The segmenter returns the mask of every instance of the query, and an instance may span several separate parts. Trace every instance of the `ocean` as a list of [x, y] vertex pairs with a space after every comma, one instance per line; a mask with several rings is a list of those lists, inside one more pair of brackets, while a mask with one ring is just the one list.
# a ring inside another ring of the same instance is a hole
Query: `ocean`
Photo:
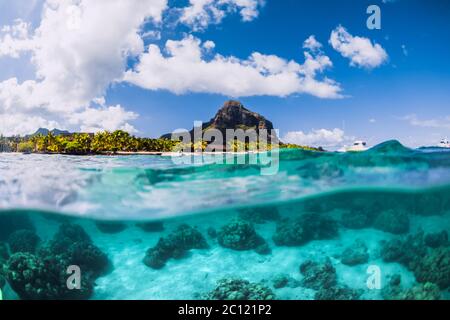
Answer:
[[287, 149], [276, 152], [276, 172], [262, 174], [270, 165], [258, 159], [266, 155], [181, 156], [176, 162], [170, 156], [79, 156], [0, 153], [0, 266], [0, 283], [4, 299], [299, 299], [449, 299], [450, 277], [450, 151], [437, 148], [411, 150], [395, 141], [387, 141], [365, 152], [353, 153], [319, 152]]

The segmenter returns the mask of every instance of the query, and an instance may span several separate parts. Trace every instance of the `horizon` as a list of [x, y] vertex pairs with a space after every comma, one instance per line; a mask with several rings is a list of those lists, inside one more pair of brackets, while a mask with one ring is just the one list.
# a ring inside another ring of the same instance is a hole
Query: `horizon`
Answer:
[[[25, 137], [36, 135], [39, 131], [44, 130], [51, 132], [58, 131], [66, 133], [71, 135], [76, 134], [93, 134], [102, 132], [106, 132], [109, 130], [105, 130], [94, 132], [70, 131], [57, 128], [46, 128], [40, 127], [35, 131], [24, 135], [20, 135], [16, 137], [23, 138], [27, 138]], [[141, 138], [154, 139], [165, 139], [161, 136], [156, 137], [152, 136], [142, 136], [131, 133], [125, 130], [118, 129], [110, 131], [109, 132], [120, 130], [125, 132], [133, 136]], [[388, 139], [380, 142], [374, 145], [370, 145], [369, 148], [375, 147], [381, 144], [388, 142], [392, 142], [396, 141], [405, 146], [403, 142], [392, 137], [392, 139]], [[303, 145], [306, 146], [316, 148], [323, 148], [319, 145]], [[338, 147], [334, 147], [327, 151], [336, 151]], [[419, 146], [416, 148], [430, 147], [425, 145], [423, 146]], [[11, 137], [3, 136], [3, 138], [13, 138]], [[360, 141], [364, 141], [362, 140], [356, 140], [353, 142]], [[282, 143], [287, 143], [284, 141], [279, 141]], [[198, 122], [193, 124], [193, 125], [197, 124], [198, 126]], [[186, 128], [186, 130], [192, 130], [187, 128]], [[442, 139], [446, 140], [447, 138]], [[270, 121], [270, 119], [266, 119]], [[203, 124], [206, 122], [202, 122]], [[176, 132], [176, 130], [173, 131]]]
[[[269, 119], [280, 132], [280, 139], [285, 142], [336, 149], [362, 139], [372, 146], [388, 140], [397, 140], [409, 147], [436, 145], [450, 136], [449, 90], [450, 78], [450, 22], [447, 18], [450, 11], [450, 3], [443, 1], [326, 1], [295, 1], [251, 0], [244, 3], [229, 1], [219, 5], [215, 0], [201, 6], [195, 1], [170, 0], [130, 1], [124, 9], [119, 2], [101, 2], [93, 3], [62, 1], [57, 4], [42, 0], [30, 1], [20, 0], [13, 4], [0, 0], [0, 134], [6, 136], [31, 134], [40, 128], [55, 128], [72, 132], [87, 132], [123, 130], [139, 137], [157, 137], [180, 128], [190, 129], [195, 121], [208, 121], [227, 99], [237, 99], [247, 108]], [[381, 9], [381, 30], [370, 30], [367, 26], [367, 8], [374, 3]], [[114, 36], [99, 25], [115, 24], [116, 28]], [[107, 12], [99, 18], [97, 12]]]

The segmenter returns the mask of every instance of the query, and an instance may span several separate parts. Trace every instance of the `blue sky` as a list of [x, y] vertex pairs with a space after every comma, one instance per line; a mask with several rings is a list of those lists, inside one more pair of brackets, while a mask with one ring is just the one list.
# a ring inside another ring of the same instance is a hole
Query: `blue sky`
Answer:
[[[76, 51], [84, 45], [74, 34], [87, 27], [88, 7], [81, 11], [83, 25], [71, 33], [76, 47], [60, 47], [62, 53], [39, 49], [22, 49], [28, 45], [18, 46], [20, 53], [1, 53], [6, 32], [0, 38], [0, 102], [9, 107], [0, 107], [0, 121], [10, 133], [17, 127], [30, 131], [36, 125], [58, 126], [73, 130], [130, 128], [138, 135], [155, 137], [178, 128], [191, 128], [194, 120], [209, 120], [226, 99], [237, 98], [251, 109], [262, 114], [272, 121], [283, 137], [294, 142], [338, 147], [360, 138], [372, 144], [394, 138], [410, 146], [438, 143], [441, 138], [450, 137], [450, 5], [448, 1], [430, 1], [402, 0], [392, 1], [318, 0], [314, 1], [266, 0], [264, 4], [249, 0], [250, 7], [235, 6], [232, 0], [219, 19], [204, 14], [203, 20], [191, 18], [181, 12], [193, 4], [187, 1], [152, 0], [168, 6], [158, 12], [149, 10], [143, 24], [132, 3], [123, 14], [136, 19], [135, 25], [119, 27], [105, 26], [104, 33], [85, 44], [87, 49]], [[35, 6], [27, 6], [20, 1], [14, 6], [7, 6], [11, 1], [0, 0], [0, 16], [1, 25], [14, 25], [17, 17], [29, 23], [27, 37], [32, 38], [39, 34], [44, 47], [56, 37], [44, 34], [54, 32], [43, 28], [43, 11], [79, 13], [72, 7], [63, 11], [43, 5], [42, 1], [35, 1]], [[241, 88], [233, 87], [233, 80], [252, 76], [243, 68], [256, 61], [249, 58], [256, 52], [264, 56], [272, 55], [286, 62], [278, 72], [290, 79], [295, 75], [312, 80], [311, 87], [288, 80], [271, 81], [272, 71], [263, 71], [256, 77], [239, 83]], [[105, 42], [105, 59], [93, 42], [115, 33], [130, 37], [128, 28], [139, 28], [137, 38], [126, 42], [128, 55], [122, 60], [109, 58], [120, 38]], [[368, 30], [366, 9], [372, 3], [381, 7], [381, 30]], [[352, 45], [345, 48], [330, 44], [330, 36], [339, 26], [343, 27]], [[201, 64], [213, 61], [216, 56], [236, 59], [235, 69], [228, 71], [219, 63], [203, 68]], [[184, 66], [185, 57], [198, 47], [202, 50], [201, 62]], [[324, 68], [304, 72], [305, 52], [310, 52], [312, 59]], [[166, 41], [173, 42], [175, 48], [182, 48], [178, 60], [168, 61], [171, 55], [166, 46]], [[312, 35], [321, 48], [309, 51], [303, 47], [304, 41]], [[23, 97], [23, 85], [26, 80], [32, 80], [30, 91], [37, 92], [31, 97]], [[66, 94], [58, 100], [51, 89], [67, 84]], [[360, 51], [353, 51], [353, 42], [357, 37], [366, 41]], [[25, 109], [34, 119], [28, 126], [23, 124]], [[83, 81], [82, 85], [60, 76], [66, 73]], [[162, 60], [157, 59], [158, 55], [149, 53], [149, 45], [161, 53]], [[111, 11], [111, 21], [122, 23], [119, 15]], [[2, 91], [17, 94], [2, 99]], [[287, 63], [292, 60], [296, 64], [294, 73]], [[205, 41], [212, 41], [215, 46], [206, 48]], [[252, 83], [261, 76], [261, 85]], [[80, 69], [70, 68], [79, 61]], [[17, 78], [17, 83], [7, 82], [12, 78]], [[66, 109], [69, 116], [60, 116]], [[25, 102], [15, 105], [11, 100]], [[213, 12], [205, 7], [205, 14]], [[52, 95], [47, 101], [42, 96]], [[59, 64], [61, 55], [66, 58]]]

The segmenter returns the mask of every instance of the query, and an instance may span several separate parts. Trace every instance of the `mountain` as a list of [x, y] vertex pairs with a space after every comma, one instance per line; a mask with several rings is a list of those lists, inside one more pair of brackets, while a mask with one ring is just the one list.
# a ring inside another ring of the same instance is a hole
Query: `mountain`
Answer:
[[32, 136], [41, 135], [45, 136], [51, 133], [55, 136], [58, 136], [63, 135], [63, 136], [72, 134], [69, 131], [65, 130], [54, 129], [50, 131], [49, 129], [44, 128], [40, 128], [33, 134], [29, 136]]
[[219, 129], [220, 131], [228, 129], [245, 129], [243, 130], [252, 129], [258, 130], [261, 129], [265, 129], [269, 130], [273, 129], [273, 124], [261, 115], [255, 112], [253, 112], [245, 108], [240, 102], [231, 100], [226, 102], [223, 106], [217, 113], [213, 119], [203, 125], [207, 128], [212, 128]]
[[[244, 107], [243, 104], [238, 101], [230, 100], [225, 103], [211, 120], [202, 124], [202, 131], [204, 132], [210, 129], [216, 129], [222, 132], [225, 141], [226, 136], [226, 129], [242, 129], [244, 130], [255, 129], [258, 134], [261, 129], [268, 129], [269, 141], [272, 141], [278, 137], [274, 136], [270, 136], [270, 130], [274, 129], [272, 123], [263, 116]], [[165, 134], [160, 138], [171, 139], [171, 134]], [[190, 132], [193, 140], [194, 129], [193, 128]]]

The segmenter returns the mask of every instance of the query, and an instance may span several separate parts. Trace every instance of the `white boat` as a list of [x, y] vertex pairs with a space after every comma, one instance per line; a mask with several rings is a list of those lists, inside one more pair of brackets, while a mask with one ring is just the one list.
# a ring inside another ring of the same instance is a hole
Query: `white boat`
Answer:
[[364, 141], [355, 141], [353, 145], [349, 147], [346, 148], [346, 152], [358, 152], [365, 151], [369, 148], [367, 148], [367, 143]]
[[445, 139], [444, 139], [439, 143], [438, 147], [445, 148], [450, 148], [450, 144], [449, 140]]

